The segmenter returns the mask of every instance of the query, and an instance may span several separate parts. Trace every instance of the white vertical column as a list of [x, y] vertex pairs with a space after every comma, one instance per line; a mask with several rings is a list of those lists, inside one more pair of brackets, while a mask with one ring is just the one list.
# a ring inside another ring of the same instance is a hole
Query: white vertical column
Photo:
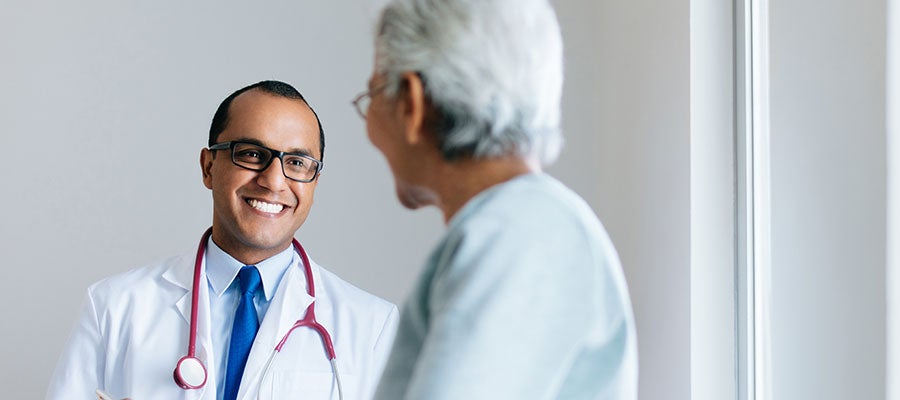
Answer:
[[751, 109], [750, 119], [752, 126], [749, 144], [751, 148], [751, 158], [749, 167], [751, 172], [750, 184], [752, 225], [752, 267], [748, 276], [752, 281], [752, 332], [750, 350], [752, 350], [752, 391], [754, 400], [768, 400], [772, 398], [771, 391], [770, 338], [771, 271], [770, 150], [769, 87], [769, 23], [768, 0], [749, 0], [750, 4], [750, 40], [751, 54], [750, 67], [751, 93], [750, 97]]
[[735, 310], [735, 162], [734, 141], [735, 135], [734, 106], [734, 37], [733, 8], [731, 2], [716, 0], [693, 0], [690, 5], [690, 228], [691, 363], [691, 400], [711, 400], [734, 399], [737, 389], [735, 362]]

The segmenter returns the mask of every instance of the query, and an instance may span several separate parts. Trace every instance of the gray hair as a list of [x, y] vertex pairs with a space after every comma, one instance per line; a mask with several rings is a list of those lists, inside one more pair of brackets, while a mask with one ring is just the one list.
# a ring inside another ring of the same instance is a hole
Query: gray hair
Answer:
[[555, 13], [547, 0], [395, 0], [383, 10], [377, 29], [376, 48], [376, 71], [386, 78], [385, 94], [396, 96], [403, 72], [416, 72], [423, 79], [427, 96], [441, 117], [434, 126], [442, 154], [447, 161], [466, 156], [486, 158], [512, 155], [537, 159], [544, 166], [557, 159], [562, 143], [560, 128], [560, 100], [562, 88], [562, 39]]

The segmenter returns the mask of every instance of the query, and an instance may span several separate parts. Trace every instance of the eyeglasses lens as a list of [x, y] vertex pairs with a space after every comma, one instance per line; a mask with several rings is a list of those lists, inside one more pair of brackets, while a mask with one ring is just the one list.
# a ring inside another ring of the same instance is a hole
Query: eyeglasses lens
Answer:
[[[272, 151], [264, 147], [247, 143], [236, 143], [233, 148], [232, 153], [232, 159], [235, 164], [244, 168], [259, 171], [266, 169], [273, 159], [273, 155]], [[281, 157], [282, 161], [282, 169], [285, 176], [293, 180], [308, 182], [314, 178], [319, 168], [319, 163], [314, 159], [300, 155], [285, 154]]]

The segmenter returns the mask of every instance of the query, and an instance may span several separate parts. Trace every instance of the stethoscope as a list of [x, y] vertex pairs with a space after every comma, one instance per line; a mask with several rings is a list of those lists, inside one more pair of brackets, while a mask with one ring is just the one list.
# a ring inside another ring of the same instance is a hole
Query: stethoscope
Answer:
[[[204, 234], [200, 242], [195, 261], [192, 291], [188, 353], [178, 361], [173, 374], [176, 384], [185, 390], [202, 388], [207, 383], [207, 371], [205, 365], [195, 355], [199, 293], [201, 278], [201, 266], [207, 243], [212, 231], [211, 227]], [[307, 293], [313, 298], [313, 302], [307, 307], [305, 315], [302, 319], [296, 321], [275, 347], [266, 364], [257, 393], [258, 399], [264, 381], [275, 358], [287, 341], [292, 332], [299, 327], [309, 327], [317, 331], [322, 340], [332, 368], [334, 378], [338, 388], [339, 399], [343, 399], [342, 387], [336, 364], [336, 357], [330, 334], [315, 318], [315, 287], [310, 263], [307, 254], [295, 238], [292, 242], [295, 250], [301, 257], [307, 282]]]

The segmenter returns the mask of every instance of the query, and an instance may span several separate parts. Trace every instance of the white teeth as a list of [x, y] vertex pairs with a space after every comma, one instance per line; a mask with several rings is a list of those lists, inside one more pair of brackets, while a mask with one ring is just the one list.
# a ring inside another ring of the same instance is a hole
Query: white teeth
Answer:
[[276, 204], [268, 203], [253, 199], [248, 200], [248, 204], [252, 207], [258, 210], [268, 213], [278, 213], [283, 210], [284, 206], [280, 204]]

